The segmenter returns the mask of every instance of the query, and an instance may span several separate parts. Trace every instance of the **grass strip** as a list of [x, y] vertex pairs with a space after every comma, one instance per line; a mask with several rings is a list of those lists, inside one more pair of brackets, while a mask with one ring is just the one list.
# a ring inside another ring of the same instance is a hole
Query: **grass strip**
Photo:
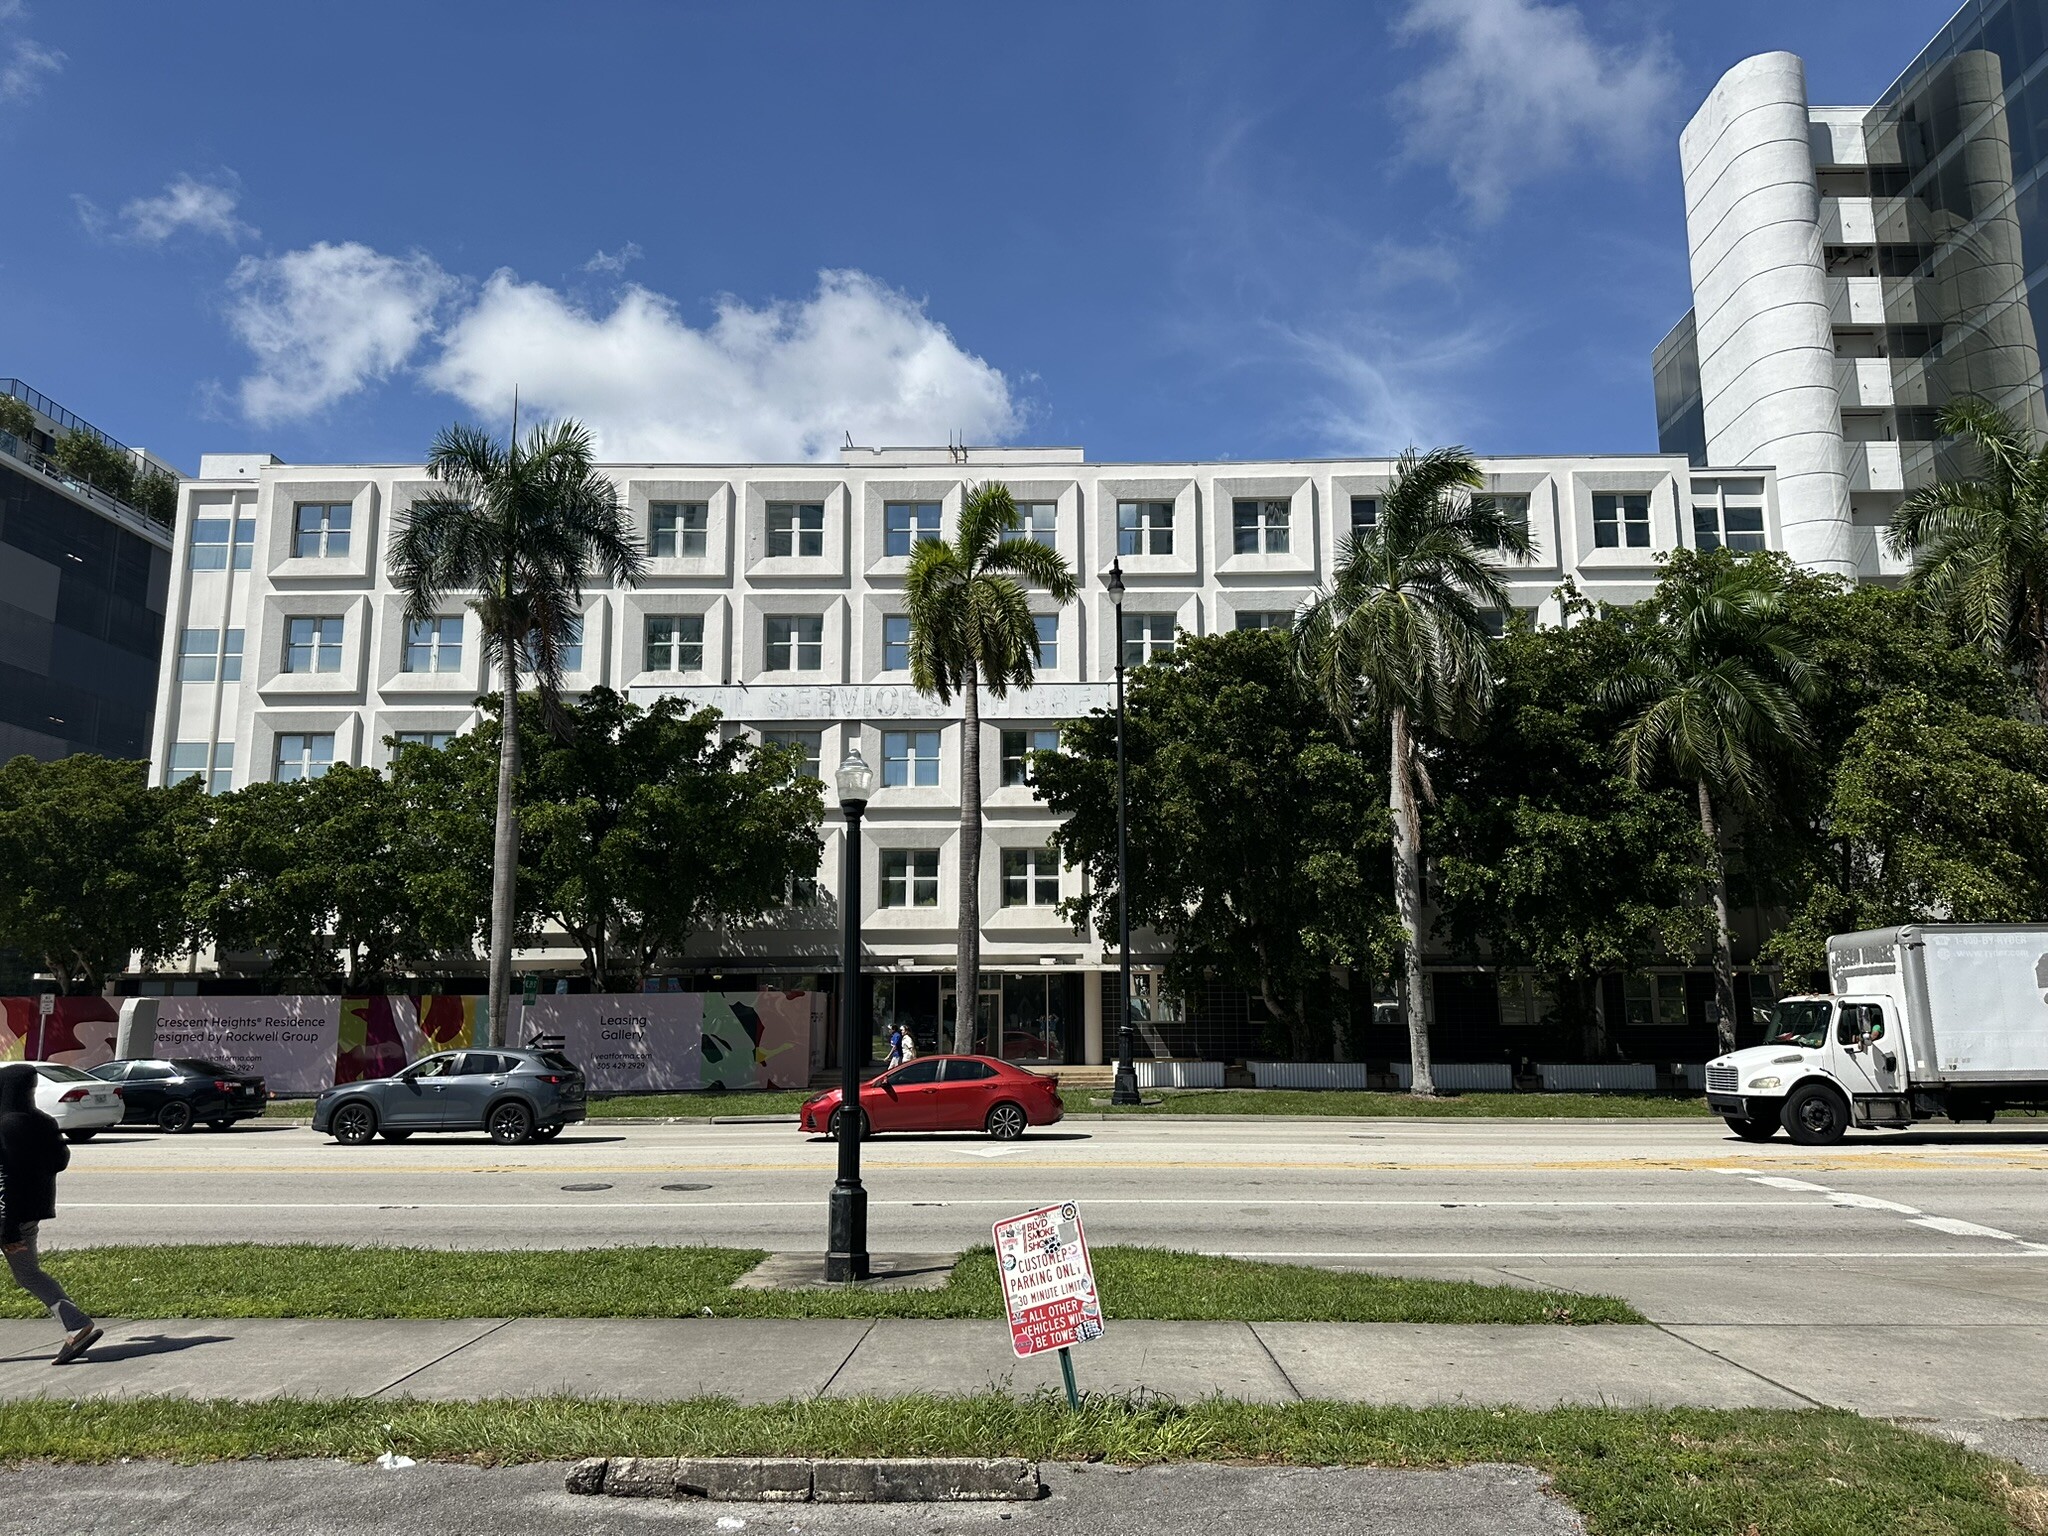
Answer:
[[[940, 1290], [887, 1292], [845, 1288], [800, 1291], [733, 1290], [732, 1283], [767, 1256], [758, 1250], [677, 1246], [558, 1250], [470, 1251], [345, 1246], [233, 1244], [87, 1248], [49, 1254], [48, 1268], [88, 1312], [126, 1318], [216, 1318], [719, 1317], [1000, 1319], [1004, 1315], [992, 1250], [970, 1249]], [[1531, 1324], [1641, 1323], [1642, 1317], [1621, 1300], [1462, 1281], [1402, 1278], [1110, 1245], [1093, 1252], [1107, 1316], [1126, 1319]], [[31, 1298], [12, 1288], [0, 1291], [0, 1317], [40, 1316]]]
[[1703, 1118], [1709, 1115], [1703, 1096], [1612, 1093], [1467, 1093], [1425, 1100], [1405, 1093], [1344, 1090], [1227, 1089], [1145, 1091], [1145, 1103], [1137, 1107], [1111, 1107], [1107, 1093], [1066, 1094], [1069, 1111], [1103, 1112], [1121, 1115], [1260, 1115], [1423, 1118]]
[[1125, 1465], [1200, 1459], [1284, 1464], [1431, 1467], [1507, 1462], [1543, 1468], [1596, 1536], [1994, 1536], [2043, 1531], [2043, 1491], [2017, 1467], [1890, 1424], [1836, 1411], [1392, 1408], [1313, 1403], [1268, 1407], [1214, 1399], [1192, 1404], [1090, 1398], [1077, 1414], [1050, 1397], [985, 1396], [805, 1401], [750, 1407], [716, 1399], [651, 1404], [554, 1398], [470, 1403], [280, 1399], [250, 1404], [170, 1398], [85, 1401], [19, 1400], [0, 1403], [0, 1459], [94, 1463], [129, 1456], [189, 1462], [243, 1457], [368, 1459], [389, 1450], [416, 1457], [502, 1465], [595, 1455], [1020, 1456], [1055, 1462], [1098, 1458]]

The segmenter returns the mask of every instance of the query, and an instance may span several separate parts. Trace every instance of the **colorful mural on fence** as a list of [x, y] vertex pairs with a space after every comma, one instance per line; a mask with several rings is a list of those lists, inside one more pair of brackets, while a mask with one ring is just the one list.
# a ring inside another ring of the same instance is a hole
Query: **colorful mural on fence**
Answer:
[[[514, 1032], [519, 1041], [552, 1035], [599, 1092], [680, 1091], [713, 1086], [734, 1089], [805, 1086], [809, 1079], [813, 1018], [822, 1016], [822, 995], [806, 992], [546, 995], [520, 1007]], [[311, 1094], [333, 1085], [391, 1074], [424, 1054], [473, 1045], [483, 1034], [488, 1000], [475, 996], [378, 997], [309, 996], [166, 997], [159, 1000], [155, 1055], [201, 1057], [262, 1074], [277, 1094]], [[119, 1017], [114, 1001], [98, 996], [57, 999], [51, 1018], [41, 1019], [38, 998], [0, 998], [0, 1059], [47, 1059], [87, 1068], [112, 1060]]]

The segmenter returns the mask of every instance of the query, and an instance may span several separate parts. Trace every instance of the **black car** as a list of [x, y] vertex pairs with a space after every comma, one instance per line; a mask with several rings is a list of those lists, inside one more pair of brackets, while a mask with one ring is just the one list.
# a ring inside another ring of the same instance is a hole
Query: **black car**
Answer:
[[586, 1079], [581, 1069], [556, 1051], [504, 1049], [448, 1051], [423, 1058], [389, 1078], [350, 1083], [325, 1091], [316, 1102], [311, 1128], [346, 1144], [362, 1145], [381, 1134], [387, 1141], [403, 1141], [417, 1131], [486, 1131], [494, 1141], [509, 1145], [555, 1138], [566, 1126], [586, 1119]]
[[93, 1069], [91, 1075], [120, 1085], [125, 1108], [123, 1124], [150, 1123], [169, 1133], [185, 1132], [202, 1121], [215, 1130], [226, 1130], [239, 1120], [262, 1116], [270, 1098], [265, 1079], [216, 1062], [183, 1058], [115, 1060]]

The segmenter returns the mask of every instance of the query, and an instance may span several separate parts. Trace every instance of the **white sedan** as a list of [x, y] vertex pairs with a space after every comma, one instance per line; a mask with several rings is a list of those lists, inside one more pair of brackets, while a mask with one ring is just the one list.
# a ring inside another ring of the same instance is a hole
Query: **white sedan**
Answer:
[[36, 1107], [53, 1118], [67, 1139], [77, 1143], [91, 1140], [99, 1131], [119, 1124], [125, 1112], [120, 1089], [75, 1068], [57, 1063], [37, 1062]]

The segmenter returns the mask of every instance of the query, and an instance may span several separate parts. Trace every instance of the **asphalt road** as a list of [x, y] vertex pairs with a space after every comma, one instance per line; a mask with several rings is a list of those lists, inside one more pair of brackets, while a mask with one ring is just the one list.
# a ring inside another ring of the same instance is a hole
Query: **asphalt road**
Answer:
[[1248, 1530], [1329, 1530], [1371, 1536], [1568, 1536], [1585, 1528], [1532, 1470], [1479, 1466], [1453, 1471], [1185, 1466], [1137, 1470], [1046, 1466], [1041, 1472], [1050, 1496], [1032, 1503], [843, 1506], [691, 1503], [568, 1495], [563, 1490], [563, 1464], [497, 1469], [425, 1465], [393, 1471], [328, 1462], [232, 1463], [185, 1467], [141, 1462], [109, 1467], [31, 1466], [9, 1470], [8, 1498], [0, 1504], [0, 1533], [62, 1533], [66, 1536], [268, 1536], [280, 1531], [358, 1536], [471, 1536], [478, 1532], [518, 1531], [538, 1536], [637, 1536], [646, 1533], [760, 1533], [765, 1536], [883, 1536], [912, 1531], [928, 1536], [1033, 1536], [1241, 1536]]
[[[1376, 1271], [1456, 1276], [1622, 1294], [1659, 1322], [2048, 1324], [2048, 1124], [1864, 1134], [1829, 1150], [1737, 1142], [1717, 1121], [1149, 1120], [1069, 1123], [1006, 1145], [978, 1136], [884, 1137], [863, 1154], [875, 1251], [939, 1251], [986, 1241], [994, 1218], [1055, 1200], [1079, 1200], [1092, 1241], [1158, 1245]], [[118, 1132], [77, 1149], [44, 1241], [54, 1248], [118, 1242], [307, 1241], [484, 1247], [713, 1242], [795, 1252], [821, 1248], [836, 1147], [785, 1125], [590, 1125], [547, 1145], [506, 1148], [467, 1134], [348, 1149], [298, 1126], [264, 1123], [225, 1133]]]

